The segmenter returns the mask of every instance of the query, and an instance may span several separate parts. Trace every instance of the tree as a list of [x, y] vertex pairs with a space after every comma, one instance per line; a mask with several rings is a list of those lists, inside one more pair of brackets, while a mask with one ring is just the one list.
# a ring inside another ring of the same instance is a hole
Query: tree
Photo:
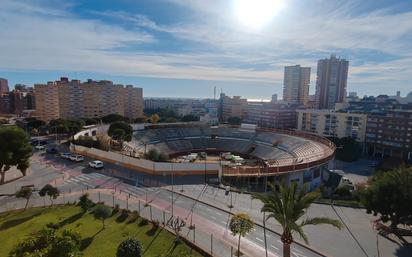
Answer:
[[185, 122], [195, 121], [199, 121], [199, 116], [197, 116], [189, 114], [190, 115], [186, 115], [182, 117], [182, 121]]
[[150, 117], [150, 122], [153, 123], [157, 123], [158, 122], [160, 118], [158, 114], [156, 112], [154, 115], [153, 113]]
[[347, 162], [351, 162], [355, 161], [360, 158], [361, 152], [361, 148], [359, 144], [354, 138], [348, 137], [339, 138], [335, 137], [331, 137], [333, 138], [328, 138], [337, 146], [336, 153], [336, 159]]
[[254, 223], [251, 219], [249, 215], [244, 213], [238, 213], [233, 216], [230, 220], [229, 227], [233, 235], [239, 235], [238, 244], [238, 257], [240, 256], [240, 243], [241, 237], [243, 237], [253, 229]]
[[100, 204], [98, 205], [97, 205], [93, 213], [94, 218], [102, 221], [103, 230], [105, 227], [105, 220], [111, 216], [112, 210], [107, 206]]
[[54, 119], [56, 120], [51, 120], [49, 123], [49, 131], [52, 133], [65, 134], [67, 133], [74, 134], [80, 131], [85, 124], [84, 120], [78, 119], [66, 119], [68, 120], [62, 119]]
[[81, 208], [83, 212], [84, 213], [85, 213], [91, 209], [93, 207], [94, 203], [90, 200], [89, 195], [88, 193], [84, 193], [79, 199], [79, 203], [78, 203]]
[[120, 243], [117, 249], [116, 256], [117, 257], [139, 257], [141, 256], [142, 248], [141, 243], [136, 239], [132, 238], [128, 238]]
[[63, 230], [60, 236], [56, 234], [56, 230], [51, 228], [43, 228], [43, 229], [31, 235], [23, 241], [16, 245], [16, 247], [11, 251], [9, 256], [14, 257], [77, 257], [81, 256], [80, 248], [81, 240], [81, 236], [78, 232], [71, 230]]
[[159, 153], [157, 149], [153, 148], [146, 153], [145, 158], [154, 161], [164, 162], [167, 161], [169, 158], [169, 156], [163, 153]]
[[49, 228], [44, 228], [31, 235], [23, 241], [17, 244], [13, 250], [11, 251], [9, 256], [15, 257], [19, 257], [34, 256], [43, 257], [48, 256], [51, 246], [56, 239], [56, 230]]
[[79, 232], [68, 229], [64, 230], [63, 229], [62, 235], [61, 237], [57, 237], [52, 244], [52, 248], [49, 252], [49, 256], [64, 257], [74, 257], [81, 256], [80, 248], [81, 242], [81, 236]]
[[368, 186], [360, 192], [361, 200], [365, 206], [368, 213], [372, 213], [375, 215], [380, 215], [382, 221], [385, 222], [390, 221], [392, 225], [390, 225], [393, 230], [397, 229], [397, 224], [404, 224], [412, 220], [412, 194], [412, 170], [405, 167], [404, 165], [399, 168], [391, 171], [383, 172], [379, 172], [373, 176]]
[[22, 198], [26, 199], [25, 210], [26, 210], [30, 199], [32, 195], [33, 191], [31, 187], [22, 187], [21, 189], [16, 192], [15, 196], [18, 198]]
[[278, 186], [279, 192], [274, 184], [268, 184], [272, 192], [268, 193], [256, 193], [252, 194], [252, 199], [258, 199], [264, 204], [260, 211], [270, 214], [266, 216], [266, 220], [273, 218], [280, 224], [283, 230], [281, 237], [281, 240], [283, 244], [283, 257], [290, 257], [290, 246], [293, 242], [293, 238], [292, 233], [297, 232], [303, 240], [308, 243], [307, 237], [303, 230], [304, 226], [308, 225], [329, 224], [338, 228], [341, 229], [342, 225], [339, 221], [325, 217], [306, 218], [298, 222], [299, 219], [303, 218], [309, 207], [319, 196], [319, 192], [315, 192], [305, 193], [306, 185], [303, 188], [299, 189], [297, 183], [294, 182], [287, 188], [280, 184]]
[[0, 181], [0, 185], [5, 183], [5, 175], [8, 170], [13, 166], [17, 166], [17, 170], [18, 168], [25, 177], [27, 169], [29, 166], [29, 160], [32, 154], [32, 148], [29, 141], [28, 135], [20, 128], [13, 126], [7, 127], [0, 127], [0, 174], [1, 176]]
[[38, 129], [34, 128], [31, 130], [31, 134], [34, 135], [36, 135], [36, 137], [39, 133]]
[[242, 121], [243, 120], [239, 117], [229, 117], [227, 120], [230, 125], [240, 125]]
[[25, 118], [24, 121], [26, 123], [26, 127], [29, 129], [36, 128], [34, 129], [38, 129], [43, 126], [47, 124], [44, 121], [36, 119], [37, 118], [30, 117], [29, 118]]
[[143, 117], [139, 117], [134, 120], [133, 122], [136, 123], [146, 123], [148, 119], [148, 117], [144, 116]]
[[58, 188], [51, 186], [53, 185], [47, 184], [39, 191], [39, 195], [43, 197], [47, 196], [45, 195], [49, 196], [49, 198], [51, 202], [51, 206], [53, 206], [53, 199], [56, 199], [60, 194], [60, 192]]
[[118, 114], [111, 114], [104, 116], [101, 118], [102, 122], [108, 124], [108, 123], [112, 123], [122, 121], [126, 120], [125, 119], [124, 117]]
[[129, 124], [119, 121], [121, 122], [115, 122], [111, 124], [108, 131], [108, 135], [114, 139], [119, 140], [129, 141], [132, 139], [133, 129]]

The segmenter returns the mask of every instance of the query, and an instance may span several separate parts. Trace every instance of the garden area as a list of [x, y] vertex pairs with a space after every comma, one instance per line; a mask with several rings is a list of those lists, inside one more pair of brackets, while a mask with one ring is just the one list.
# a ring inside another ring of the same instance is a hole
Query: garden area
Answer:
[[[0, 256], [64, 256], [59, 253], [73, 251], [76, 256], [110, 257], [119, 256], [119, 245], [130, 247], [130, 239], [138, 241], [138, 247], [134, 247], [140, 251], [141, 256], [201, 256], [201, 254], [192, 249], [184, 243], [176, 240], [175, 236], [156, 222], [152, 223], [140, 217], [137, 212], [129, 212], [114, 209], [104, 206], [96, 206], [88, 211], [83, 211], [79, 206], [68, 205], [48, 208], [35, 208], [24, 210], [12, 211], [0, 214], [0, 240], [2, 244], [0, 251]], [[39, 243], [43, 249], [36, 254], [24, 255], [23, 250], [32, 248]], [[39, 253], [43, 251], [47, 254]], [[106, 210], [108, 214], [104, 215]]]

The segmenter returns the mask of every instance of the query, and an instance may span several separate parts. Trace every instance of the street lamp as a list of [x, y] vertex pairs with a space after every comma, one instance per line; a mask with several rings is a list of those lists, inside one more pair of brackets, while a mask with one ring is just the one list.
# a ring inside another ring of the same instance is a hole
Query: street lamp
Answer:
[[172, 213], [172, 218], [174, 215], [174, 181], [173, 166], [173, 161], [171, 164], [171, 172], [172, 188], [172, 197], [171, 199], [172, 203], [171, 207]]

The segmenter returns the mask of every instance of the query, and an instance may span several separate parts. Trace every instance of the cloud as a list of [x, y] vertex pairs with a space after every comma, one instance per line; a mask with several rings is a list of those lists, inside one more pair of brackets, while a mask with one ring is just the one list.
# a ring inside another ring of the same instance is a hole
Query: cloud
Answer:
[[[201, 80], [239, 81], [272, 85], [281, 85], [283, 81], [283, 66], [297, 64], [312, 67], [312, 85], [314, 85], [317, 59], [327, 57], [331, 52], [345, 57], [350, 56], [349, 88], [363, 88], [373, 90], [378, 87], [371, 85], [379, 84], [382, 89], [406, 84], [412, 71], [412, 61], [409, 52], [412, 47], [412, 11], [395, 12], [387, 8], [358, 11], [360, 7], [359, 1], [346, 1], [342, 6], [334, 1], [301, 1], [291, 0], [288, 8], [267, 27], [259, 31], [249, 31], [239, 25], [231, 13], [233, 1], [162, 0], [187, 9], [187, 13], [178, 13], [173, 21], [164, 22], [160, 19], [151, 19], [144, 13], [132, 13], [127, 10], [88, 10], [90, 16], [80, 16], [70, 11], [71, 2], [66, 3], [68, 8], [60, 8], [58, 4], [63, 2], [56, 0], [15, 1], [3, 0], [0, 12], [0, 26], [3, 36], [0, 42], [1, 69], [28, 69], [82, 71], [106, 73], [121, 75]], [[392, 58], [387, 59], [373, 58], [358, 53], [363, 49], [372, 52], [379, 52]], [[169, 42], [179, 46], [172, 50], [168, 46]]]

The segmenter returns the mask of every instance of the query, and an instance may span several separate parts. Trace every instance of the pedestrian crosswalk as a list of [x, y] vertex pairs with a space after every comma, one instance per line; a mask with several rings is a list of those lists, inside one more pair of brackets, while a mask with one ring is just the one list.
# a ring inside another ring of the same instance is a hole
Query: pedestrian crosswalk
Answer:
[[128, 194], [129, 194], [132, 196], [136, 196], [136, 197], [144, 195], [147, 193], [150, 194], [158, 192], [159, 189], [154, 187], [147, 187], [143, 185], [139, 184], [137, 185], [139, 186], [135, 186], [127, 184], [122, 184], [122, 187], [120, 188], [121, 192]]
[[61, 187], [66, 188], [78, 187], [87, 188], [91, 189], [104, 187], [105, 188], [115, 188], [123, 193], [129, 194], [131, 196], [139, 197], [148, 194], [156, 194], [160, 189], [153, 187], [148, 187], [145, 185], [140, 183], [136, 185], [131, 185], [123, 182], [119, 179], [96, 172], [91, 173], [83, 174], [69, 178], [70, 179], [65, 180]]
[[[78, 176], [72, 177], [69, 179], [64, 181], [63, 186], [81, 185], [88, 188], [94, 188], [99, 185], [105, 183], [109, 180], [112, 179], [113, 181], [113, 177], [106, 176], [106, 175], [94, 172], [86, 174], [82, 174]], [[117, 182], [119, 181], [116, 178]], [[101, 183], [96, 183], [99, 182]]]

